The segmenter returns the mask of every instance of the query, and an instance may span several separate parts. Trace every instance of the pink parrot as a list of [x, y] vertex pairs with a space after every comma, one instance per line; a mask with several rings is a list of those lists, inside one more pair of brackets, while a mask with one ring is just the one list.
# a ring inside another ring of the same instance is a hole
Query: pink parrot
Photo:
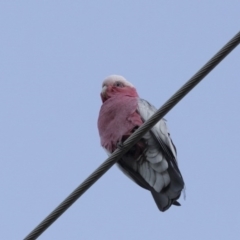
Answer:
[[[160, 211], [165, 211], [172, 205], [181, 206], [177, 200], [179, 198], [184, 187], [184, 181], [178, 167], [176, 149], [171, 139], [164, 119], [161, 119], [134, 147], [119, 160], [117, 164], [124, 173], [140, 186], [150, 191]], [[156, 112], [156, 108], [145, 100], [139, 98], [136, 90], [133, 85], [121, 76], [115, 75], [111, 75], [104, 80], [102, 85], [101, 98], [103, 103], [100, 110], [98, 121], [98, 128], [101, 141], [101, 144], [106, 150], [109, 155], [122, 143], [140, 126], [152, 115]]]

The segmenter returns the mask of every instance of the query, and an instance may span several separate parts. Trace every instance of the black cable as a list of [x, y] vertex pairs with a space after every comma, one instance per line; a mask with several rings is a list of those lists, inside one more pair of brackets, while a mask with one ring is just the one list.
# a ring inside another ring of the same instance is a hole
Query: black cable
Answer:
[[211, 59], [207, 63], [186, 83], [156, 112], [153, 116], [140, 127], [125, 141], [120, 149], [116, 149], [112, 155], [104, 162], [82, 183], [54, 210], [27, 236], [26, 236], [24, 240], [32, 240], [37, 238], [41, 234], [59, 217], [90, 187], [109, 169], [137, 142], [141, 139], [144, 134], [148, 131], [167, 113], [191, 90], [219, 63], [240, 43], [240, 31]]

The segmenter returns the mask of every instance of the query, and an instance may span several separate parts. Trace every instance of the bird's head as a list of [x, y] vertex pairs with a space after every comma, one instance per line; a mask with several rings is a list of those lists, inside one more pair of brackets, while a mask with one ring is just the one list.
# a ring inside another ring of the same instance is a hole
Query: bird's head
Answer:
[[103, 81], [102, 86], [101, 96], [102, 102], [106, 102], [105, 101], [113, 96], [120, 95], [128, 95], [134, 97], [138, 97], [138, 95], [134, 86], [123, 77], [118, 75], [112, 75], [108, 77]]

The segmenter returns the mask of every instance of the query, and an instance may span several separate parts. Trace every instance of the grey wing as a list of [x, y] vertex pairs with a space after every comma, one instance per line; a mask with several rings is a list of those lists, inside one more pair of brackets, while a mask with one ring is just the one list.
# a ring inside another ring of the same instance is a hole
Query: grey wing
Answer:
[[[147, 149], [145, 153], [146, 161], [142, 164], [138, 164], [138, 168], [137, 170], [139, 173], [151, 187], [151, 192], [160, 210], [164, 211], [169, 208], [173, 204], [177, 205], [179, 204], [175, 201], [179, 198], [184, 187], [184, 182], [177, 163], [177, 156], [176, 149], [171, 139], [164, 119], [162, 119], [151, 129], [152, 130], [143, 136], [147, 144]], [[148, 119], [156, 112], [156, 108], [149, 103], [145, 100], [139, 98], [138, 105], [138, 111], [144, 122]]]

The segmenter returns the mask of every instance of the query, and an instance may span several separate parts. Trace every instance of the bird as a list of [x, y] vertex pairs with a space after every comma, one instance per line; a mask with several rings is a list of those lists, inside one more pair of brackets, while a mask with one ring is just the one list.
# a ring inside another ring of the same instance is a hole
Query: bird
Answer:
[[[121, 171], [137, 184], [141, 187], [151, 192], [157, 206], [161, 212], [168, 210], [172, 205], [181, 206], [178, 200], [184, 188], [185, 184], [177, 162], [177, 150], [170, 136], [165, 119], [162, 119], [149, 131], [126, 153], [120, 159], [117, 164]], [[119, 147], [122, 146], [123, 142], [158, 110], [147, 101], [140, 98], [134, 85], [128, 81], [123, 76], [117, 75], [110, 75], [103, 81], [100, 96], [102, 101], [102, 105], [100, 109], [98, 120], [98, 128], [101, 144], [109, 156]]]

